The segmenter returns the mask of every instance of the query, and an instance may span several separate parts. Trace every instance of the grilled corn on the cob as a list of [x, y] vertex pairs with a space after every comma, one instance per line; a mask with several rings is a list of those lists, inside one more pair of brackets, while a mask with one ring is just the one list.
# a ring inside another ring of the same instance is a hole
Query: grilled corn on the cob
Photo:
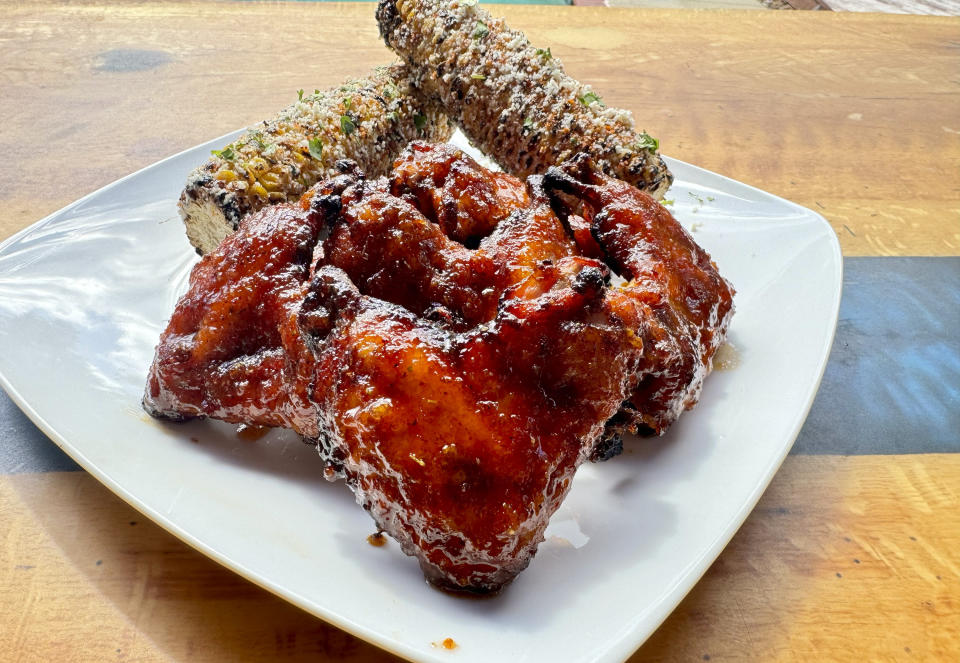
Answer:
[[379, 176], [390, 170], [394, 159], [408, 142], [415, 139], [442, 141], [449, 139], [452, 127], [437, 106], [412, 95], [410, 79], [405, 65], [398, 64], [376, 69], [370, 78], [350, 81], [338, 87], [309, 94], [299, 93], [299, 100], [275, 117], [250, 128], [238, 139], [221, 150], [217, 150], [209, 160], [191, 173], [179, 202], [179, 209], [185, 223], [189, 240], [199, 253], [210, 251], [228, 234], [234, 230], [243, 216], [269, 204], [295, 200], [317, 181], [335, 174], [335, 161], [346, 158], [354, 160], [369, 177]]
[[522, 33], [511, 29], [502, 21], [476, 6], [476, 0], [380, 0], [376, 14], [381, 34], [388, 46], [410, 65], [418, 90], [442, 105], [450, 117], [459, 124], [465, 135], [489, 156], [497, 160], [504, 169], [522, 177], [539, 171], [586, 151], [605, 172], [661, 198], [673, 179], [658, 152], [659, 142], [644, 132], [636, 132], [630, 112], [605, 106], [597, 94], [565, 73], [561, 62], [547, 49], [534, 48]]

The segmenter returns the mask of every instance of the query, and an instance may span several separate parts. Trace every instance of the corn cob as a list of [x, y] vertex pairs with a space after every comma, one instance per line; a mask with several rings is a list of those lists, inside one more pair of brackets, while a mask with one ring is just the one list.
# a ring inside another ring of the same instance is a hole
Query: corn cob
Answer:
[[534, 48], [522, 33], [510, 29], [504, 22], [476, 6], [476, 0], [379, 0], [377, 16], [381, 37], [411, 67], [417, 90], [441, 105], [473, 143], [512, 174], [525, 177], [586, 151], [604, 172], [661, 198], [673, 180], [658, 151], [659, 143], [645, 132], [635, 132], [632, 115], [627, 111], [605, 106], [597, 94], [565, 73], [561, 62], [547, 49]]
[[411, 94], [410, 79], [405, 66], [397, 64], [376, 69], [370, 78], [350, 81], [338, 87], [307, 94], [300, 91], [298, 101], [285, 109], [276, 117], [249, 128], [241, 137], [221, 150], [216, 150], [208, 161], [191, 173], [178, 204], [191, 243], [201, 254], [214, 249], [225, 236], [235, 230], [242, 217], [269, 204], [294, 201], [318, 180], [335, 175], [334, 165], [339, 159], [353, 159], [368, 176], [374, 177], [388, 172], [394, 159], [408, 142], [415, 139], [446, 141], [451, 133], [451, 125], [439, 109]]

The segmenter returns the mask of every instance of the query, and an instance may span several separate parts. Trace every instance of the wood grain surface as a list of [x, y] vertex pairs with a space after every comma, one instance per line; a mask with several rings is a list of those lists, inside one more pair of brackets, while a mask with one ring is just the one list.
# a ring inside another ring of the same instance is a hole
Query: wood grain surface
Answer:
[[[632, 659], [632, 663], [660, 661], [869, 661], [949, 661], [960, 651], [960, 454], [897, 456], [790, 456], [747, 521], [698, 585]], [[7, 661], [210, 661], [292, 661], [326, 660], [368, 663], [397, 659], [316, 619], [217, 565], [142, 517], [84, 472], [0, 476], [0, 520], [6, 525], [0, 552], [0, 650]]]
[[[570, 73], [593, 84], [608, 103], [633, 110], [639, 125], [660, 138], [665, 153], [781, 195], [822, 213], [837, 230], [845, 255], [957, 255], [960, 244], [960, 78], [957, 47], [960, 24], [955, 18], [791, 12], [681, 11], [497, 5], [492, 9], [563, 59]], [[0, 154], [0, 238], [6, 237], [86, 193], [182, 149], [268, 117], [293, 100], [297, 89], [331, 86], [392, 58], [377, 36], [372, 4], [282, 3], [25, 3], [0, 0], [0, 41], [4, 55], [0, 69]]]
[[[817, 12], [670, 11], [498, 6], [494, 10], [564, 60], [570, 73], [594, 84], [608, 104], [632, 109], [640, 126], [661, 139], [665, 153], [760, 187], [819, 211], [832, 223], [846, 255], [957, 255], [960, 244], [960, 25], [958, 19]], [[0, 240], [79, 197], [170, 154], [267, 117], [294, 99], [297, 89], [331, 86], [392, 58], [377, 37], [370, 4], [163, 2], [0, 2]], [[632, 660], [959, 660], [960, 635], [960, 455], [790, 457], [743, 528], [704, 578]], [[298, 610], [208, 560], [139, 516], [83, 472], [0, 476], [0, 661], [220, 661], [393, 660], [389, 656]]]

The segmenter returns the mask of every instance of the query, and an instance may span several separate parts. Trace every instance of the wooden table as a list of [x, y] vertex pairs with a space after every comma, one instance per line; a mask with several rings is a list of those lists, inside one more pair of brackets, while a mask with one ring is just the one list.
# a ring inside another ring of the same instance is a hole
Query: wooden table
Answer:
[[[960, 306], [960, 20], [923, 17], [786, 12], [668, 11], [495, 6], [512, 24], [565, 60], [569, 73], [593, 83], [608, 103], [632, 109], [641, 126], [662, 139], [664, 152], [821, 211], [839, 236], [847, 268], [845, 307], [823, 388], [799, 441], [752, 515], [700, 583], [631, 660], [960, 660], [960, 454], [956, 325]], [[92, 190], [177, 151], [273, 114], [301, 88], [327, 87], [391, 58], [377, 37], [371, 4], [150, 2], [23, 3], [0, 1], [0, 182], [0, 240]], [[14, 661], [307, 660], [382, 661], [392, 657], [314, 618], [223, 569], [143, 518], [70, 462], [0, 394], [0, 659]], [[903, 382], [926, 368], [901, 361], [922, 325], [943, 347], [931, 387], [932, 416], [919, 415]], [[855, 403], [861, 359], [872, 363], [905, 404], [895, 412], [866, 413]], [[908, 296], [885, 280], [900, 275], [935, 298], [910, 326], [873, 320], [888, 310], [888, 299]]]

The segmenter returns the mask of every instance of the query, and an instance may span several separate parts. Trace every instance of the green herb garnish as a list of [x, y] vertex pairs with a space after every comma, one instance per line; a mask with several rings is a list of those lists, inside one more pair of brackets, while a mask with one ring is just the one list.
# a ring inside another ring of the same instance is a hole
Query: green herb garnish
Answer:
[[318, 137], [315, 137], [308, 140], [308, 149], [311, 156], [319, 161], [322, 157], [323, 143]]
[[547, 49], [537, 48], [535, 53], [545, 61], [550, 60], [552, 57], [551, 49], [548, 47]]
[[298, 92], [298, 101], [301, 101], [302, 103], [304, 92], [304, 90], [303, 89], [299, 89]]
[[211, 150], [211, 154], [212, 154], [228, 161], [232, 161], [236, 156], [236, 154], [232, 146], [229, 145], [222, 150]]
[[589, 106], [594, 103], [604, 106], [604, 104], [600, 96], [595, 93], [591, 91], [581, 96], [576, 98], [585, 106]]
[[352, 101], [349, 97], [345, 97], [343, 100], [343, 105], [345, 109], [350, 110], [352, 106]]
[[258, 131], [250, 133], [248, 140], [256, 144], [260, 150], [266, 150], [267, 144], [263, 139], [263, 134]]
[[351, 117], [347, 115], [340, 115], [340, 123], [341, 131], [347, 136], [351, 135], [356, 129], [356, 126], [353, 121]]
[[471, 36], [474, 39], [480, 39], [484, 37], [489, 33], [489, 29], [487, 25], [482, 21], [477, 21], [477, 22]]
[[528, 129], [533, 127], [533, 122], [532, 118], [528, 117], [524, 120], [523, 125], [523, 127]]
[[656, 151], [659, 147], [659, 140], [651, 136], [646, 131], [640, 133], [640, 140], [635, 145], [636, 149], [641, 150], [647, 150]]
[[415, 114], [413, 120], [414, 118], [414, 123], [417, 129], [422, 132], [425, 128], [427, 123], [427, 119], [424, 115]]
[[471, 79], [478, 80], [486, 80], [486, 76], [484, 74], [478, 73], [472, 73], [471, 75]]

